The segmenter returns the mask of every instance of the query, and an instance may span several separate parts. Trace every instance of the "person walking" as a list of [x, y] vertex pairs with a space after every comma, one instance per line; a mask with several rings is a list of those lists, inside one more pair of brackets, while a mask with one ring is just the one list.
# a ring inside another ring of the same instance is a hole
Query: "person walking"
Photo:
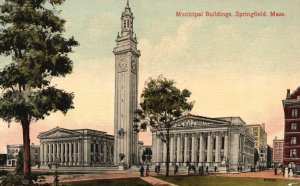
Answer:
[[140, 169], [140, 176], [143, 177], [144, 175], [144, 169], [143, 164]]
[[150, 165], [147, 165], [146, 170], [146, 176], [149, 176], [149, 171], [150, 173], [149, 166]]

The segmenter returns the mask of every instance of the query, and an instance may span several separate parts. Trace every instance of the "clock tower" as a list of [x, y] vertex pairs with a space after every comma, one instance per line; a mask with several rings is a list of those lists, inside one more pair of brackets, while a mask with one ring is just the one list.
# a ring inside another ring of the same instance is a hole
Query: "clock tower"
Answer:
[[134, 113], [137, 108], [138, 82], [139, 60], [140, 52], [137, 48], [137, 40], [133, 30], [133, 16], [127, 0], [126, 6], [121, 16], [121, 33], [118, 33], [116, 41], [117, 46], [114, 48], [113, 52], [115, 56], [115, 94], [114, 117], [114, 164], [118, 164], [121, 162], [128, 165], [131, 164], [137, 164], [138, 160], [138, 136], [137, 132], [133, 130], [133, 125]]

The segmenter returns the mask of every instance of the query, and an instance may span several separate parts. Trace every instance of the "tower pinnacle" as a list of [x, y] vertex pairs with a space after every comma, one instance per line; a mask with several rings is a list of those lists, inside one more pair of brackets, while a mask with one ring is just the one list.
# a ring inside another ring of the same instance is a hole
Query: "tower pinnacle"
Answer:
[[121, 27], [121, 32], [122, 36], [126, 36], [128, 35], [132, 36], [133, 34], [133, 20], [134, 18], [129, 5], [129, 0], [127, 0], [127, 2], [124, 12], [122, 13], [121, 20], [122, 20]]

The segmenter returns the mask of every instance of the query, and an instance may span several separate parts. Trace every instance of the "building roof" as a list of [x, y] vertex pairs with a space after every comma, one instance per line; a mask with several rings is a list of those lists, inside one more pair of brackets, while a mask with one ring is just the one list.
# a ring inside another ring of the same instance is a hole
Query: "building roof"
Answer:
[[107, 134], [107, 132], [94, 130], [92, 129], [72, 129], [74, 130], [62, 128], [57, 126], [57, 127], [54, 128], [45, 132], [40, 132], [38, 136], [36, 136], [40, 139], [47, 138], [53, 138], [58, 137], [62, 138], [67, 137], [65, 138], [72, 136], [80, 137], [89, 135], [90, 136], [102, 136], [114, 139], [114, 136], [112, 135]]

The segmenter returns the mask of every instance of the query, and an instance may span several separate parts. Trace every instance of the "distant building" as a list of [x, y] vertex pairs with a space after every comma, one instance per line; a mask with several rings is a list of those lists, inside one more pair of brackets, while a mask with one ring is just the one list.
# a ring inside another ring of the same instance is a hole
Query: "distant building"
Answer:
[[283, 163], [285, 166], [289, 166], [291, 168], [298, 170], [300, 169], [300, 87], [299, 87], [291, 94], [289, 88], [287, 91], [286, 99], [282, 101], [283, 103], [284, 114], [285, 118], [284, 133], [284, 146]]
[[40, 140], [40, 147], [41, 151], [40, 156], [41, 165], [47, 165], [52, 164], [57, 161], [62, 166], [92, 166], [113, 165], [114, 136], [107, 134], [106, 132], [87, 129], [79, 129], [71, 130], [63, 128], [57, 127], [50, 130], [39, 134], [38, 137]]
[[277, 139], [277, 137], [275, 137], [273, 141], [273, 161], [275, 165], [282, 165], [283, 161], [283, 151], [284, 139]]
[[250, 133], [251, 132], [255, 138], [255, 143], [254, 147], [259, 151], [259, 149], [262, 145], [263, 146], [267, 145], [267, 134], [265, 130], [265, 125], [264, 123], [262, 124], [248, 124], [247, 127]]
[[7, 155], [8, 154], [0, 154], [0, 166], [5, 166], [6, 165]]
[[256, 165], [264, 169], [268, 167], [268, 163], [269, 163], [267, 160], [268, 154], [267, 135], [267, 133], [265, 129], [265, 125], [264, 123], [262, 124], [251, 124], [247, 125], [247, 128], [252, 135], [253, 135], [255, 139], [255, 143], [254, 147], [257, 149], [259, 157], [259, 160]]
[[[6, 166], [10, 167], [14, 167], [16, 166], [19, 150], [20, 152], [21, 150], [24, 155], [24, 151], [23, 144], [15, 144], [13, 145], [7, 145], [7, 153]], [[40, 147], [41, 146], [32, 144], [31, 143], [30, 148], [31, 166], [35, 166], [35, 165], [39, 164], [40, 160], [39, 161], [40, 151]]]

